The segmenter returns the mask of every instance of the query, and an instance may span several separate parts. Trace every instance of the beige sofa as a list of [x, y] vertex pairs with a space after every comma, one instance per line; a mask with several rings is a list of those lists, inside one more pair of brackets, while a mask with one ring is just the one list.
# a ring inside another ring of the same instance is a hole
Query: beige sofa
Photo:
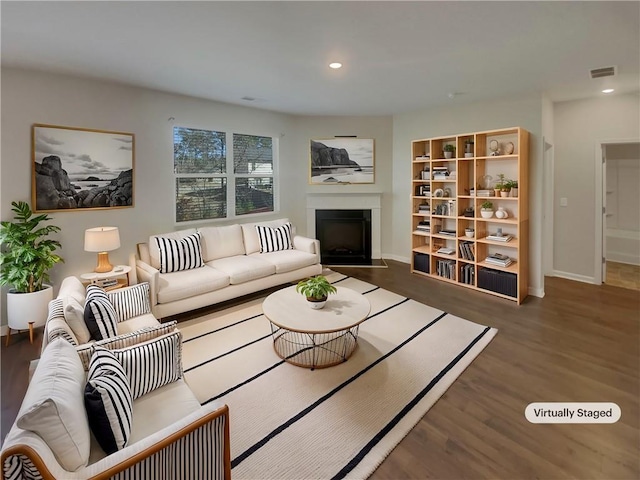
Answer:
[[[75, 347], [62, 338], [53, 339], [43, 352], [15, 422], [5, 440], [0, 457], [4, 478], [25, 480], [35, 478], [72, 480], [79, 479], [144, 479], [148, 478], [181, 479], [203, 478], [214, 479], [230, 479], [230, 460], [228, 406], [218, 403], [201, 406], [182, 377], [181, 350], [181, 333], [176, 331], [124, 349], [111, 349], [103, 340], [103, 346], [115, 355], [138, 354], [143, 351], [152, 367], [127, 374], [123, 381], [135, 386], [144, 384], [148, 390], [133, 398], [130, 412], [131, 428], [125, 445], [107, 455], [101, 447], [85, 407], [87, 375]], [[168, 352], [153, 364], [158, 351]], [[162, 347], [154, 345], [163, 341]]]
[[[149, 282], [152, 312], [157, 318], [161, 318], [204, 307], [251, 293], [308, 277], [321, 273], [319, 241], [292, 233], [292, 248], [261, 254], [261, 243], [255, 225], [276, 229], [288, 223], [287, 218], [268, 222], [237, 224], [226, 226], [193, 228], [151, 236], [147, 243], [138, 244], [136, 264], [138, 281]], [[195, 233], [199, 234], [203, 266], [169, 273], [161, 273], [160, 251], [155, 237], [183, 240]]]

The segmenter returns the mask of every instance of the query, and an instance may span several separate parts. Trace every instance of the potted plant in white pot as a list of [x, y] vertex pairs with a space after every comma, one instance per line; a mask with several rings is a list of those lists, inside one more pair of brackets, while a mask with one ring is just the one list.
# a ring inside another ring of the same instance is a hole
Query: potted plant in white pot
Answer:
[[43, 324], [47, 316], [48, 304], [53, 298], [53, 287], [45, 283], [49, 280], [49, 270], [57, 263], [65, 261], [54, 252], [62, 246], [59, 241], [48, 238], [50, 234], [60, 232], [60, 227], [41, 224], [52, 219], [46, 214], [34, 215], [29, 205], [25, 202], [12, 202], [12, 211], [15, 212], [14, 221], [0, 221], [0, 243], [2, 247], [0, 254], [0, 285], [11, 285], [12, 287], [7, 294], [7, 311], [9, 331], [8, 342], [11, 329], [22, 330], [29, 328], [31, 340], [33, 342], [33, 326]]
[[336, 289], [322, 274], [299, 282], [296, 287], [296, 291], [305, 296], [312, 309], [322, 309], [326, 303], [329, 294], [336, 293]]
[[493, 217], [494, 213], [493, 208], [493, 203], [489, 201], [486, 201], [482, 203], [481, 207], [481, 211], [480, 211], [482, 218], [489, 218]]
[[443, 147], [444, 157], [445, 158], [449, 159], [454, 157], [455, 150], [455, 146], [451, 144], [447, 144]]

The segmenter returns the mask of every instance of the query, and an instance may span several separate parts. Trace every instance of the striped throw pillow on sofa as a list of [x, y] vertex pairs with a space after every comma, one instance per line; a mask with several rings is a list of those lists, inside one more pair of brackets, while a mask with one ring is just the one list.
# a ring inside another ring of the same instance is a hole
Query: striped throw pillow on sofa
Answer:
[[260, 253], [266, 253], [284, 250], [293, 249], [293, 244], [291, 236], [292, 228], [292, 224], [288, 222], [279, 227], [275, 228], [259, 225], [255, 226], [258, 236], [260, 244]]
[[160, 387], [178, 380], [183, 377], [182, 362], [182, 333], [178, 329], [172, 333], [123, 349], [110, 350], [122, 366], [129, 380], [133, 399], [140, 397]]
[[132, 396], [129, 381], [124, 370], [111, 351], [100, 347], [95, 347], [91, 360], [88, 374], [88, 378], [84, 393], [84, 400], [90, 427], [96, 439], [106, 454], [110, 454], [125, 447], [131, 434], [132, 418]]
[[198, 231], [179, 240], [166, 237], [156, 236], [155, 240], [158, 247], [160, 260], [160, 273], [168, 273], [197, 268], [204, 266], [201, 250], [201, 242], [200, 233]]

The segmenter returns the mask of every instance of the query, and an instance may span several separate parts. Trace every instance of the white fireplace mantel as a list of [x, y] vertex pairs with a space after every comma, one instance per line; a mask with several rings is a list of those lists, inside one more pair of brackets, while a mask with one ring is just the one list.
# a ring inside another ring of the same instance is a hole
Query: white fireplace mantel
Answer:
[[379, 259], [382, 257], [381, 250], [381, 203], [382, 193], [307, 193], [307, 233], [311, 238], [316, 238], [316, 210], [371, 210], [371, 235], [372, 259]]

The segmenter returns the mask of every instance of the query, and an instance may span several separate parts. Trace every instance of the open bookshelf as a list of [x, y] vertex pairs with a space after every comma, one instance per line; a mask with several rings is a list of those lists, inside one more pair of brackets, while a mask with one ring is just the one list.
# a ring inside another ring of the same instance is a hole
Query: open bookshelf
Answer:
[[[416, 140], [412, 141], [411, 237], [412, 241], [411, 269], [413, 273], [460, 285], [521, 303], [528, 294], [528, 252], [529, 248], [528, 171], [529, 133], [521, 127], [503, 129]], [[491, 202], [493, 213], [487, 219], [481, 210], [484, 202]], [[495, 191], [496, 184], [502, 184], [502, 191]], [[466, 234], [467, 229], [473, 229], [473, 235]]]

